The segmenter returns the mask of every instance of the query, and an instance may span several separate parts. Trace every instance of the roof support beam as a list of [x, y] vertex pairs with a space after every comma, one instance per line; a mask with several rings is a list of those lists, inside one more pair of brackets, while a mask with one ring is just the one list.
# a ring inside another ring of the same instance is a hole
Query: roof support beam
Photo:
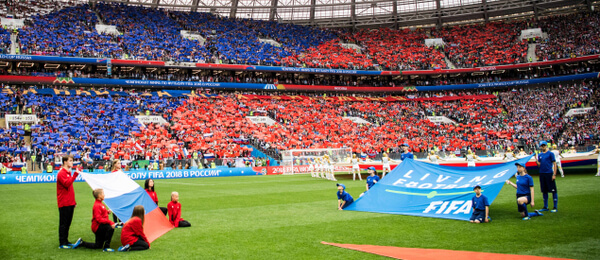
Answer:
[[393, 28], [397, 30], [399, 28], [398, 23], [398, 14], [397, 1], [393, 1], [393, 17], [394, 23]]
[[271, 3], [271, 8], [269, 16], [269, 21], [274, 21], [277, 13], [278, 0], [272, 0]]
[[310, 24], [313, 25], [314, 23], [315, 16], [315, 12], [316, 0], [311, 0], [310, 15]]
[[192, 1], [191, 10], [193, 12], [197, 12], [198, 7], [199, 3], [199, 0], [194, 0]]
[[351, 2], [351, 23], [353, 28], [356, 28], [356, 2], [357, 1], [353, 0]]
[[230, 16], [228, 17], [232, 18], [236, 18], [236, 16], [238, 5], [238, 0], [232, 0], [232, 6], [230, 12]]
[[482, 8], [484, 13], [484, 17], [485, 23], [488, 23], [489, 21], [488, 7], [487, 0], [482, 0]]
[[436, 4], [437, 16], [436, 27], [439, 28], [437, 29], [442, 28], [442, 13], [441, 4], [440, 0], [436, 0], [435, 2]]

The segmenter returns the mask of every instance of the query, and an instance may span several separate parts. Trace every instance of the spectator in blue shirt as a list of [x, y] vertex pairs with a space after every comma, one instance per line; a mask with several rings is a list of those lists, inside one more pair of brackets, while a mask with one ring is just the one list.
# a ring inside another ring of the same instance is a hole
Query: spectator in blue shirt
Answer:
[[488, 223], [490, 219], [489, 216], [489, 203], [487, 197], [481, 193], [481, 186], [477, 185], [473, 189], [476, 195], [472, 199], [472, 206], [473, 212], [469, 222], [474, 223], [481, 223], [483, 222]]
[[543, 195], [544, 207], [539, 211], [548, 211], [548, 193], [552, 193], [553, 197], [553, 201], [554, 207], [550, 212], [557, 212], [557, 208], [558, 200], [556, 182], [555, 182], [557, 167], [555, 155], [553, 152], [549, 151], [548, 145], [546, 141], [541, 141], [540, 146], [541, 151], [536, 157], [536, 162], [539, 168], [539, 176], [541, 191]]
[[514, 164], [517, 166], [516, 184], [507, 179], [506, 183], [512, 186], [518, 190], [516, 196], [517, 198], [518, 210], [523, 218], [523, 220], [528, 220], [532, 217], [537, 216], [542, 216], [544, 215], [537, 210], [535, 210], [535, 213], [528, 213], [527, 204], [530, 204], [533, 209], [534, 205], [534, 183], [532, 177], [528, 174], [524, 165], [517, 163]]
[[352, 204], [354, 201], [353, 197], [348, 193], [345, 190], [345, 185], [343, 184], [338, 184], [340, 183], [336, 184], [338, 190], [337, 194], [338, 200], [338, 210], [342, 210]]

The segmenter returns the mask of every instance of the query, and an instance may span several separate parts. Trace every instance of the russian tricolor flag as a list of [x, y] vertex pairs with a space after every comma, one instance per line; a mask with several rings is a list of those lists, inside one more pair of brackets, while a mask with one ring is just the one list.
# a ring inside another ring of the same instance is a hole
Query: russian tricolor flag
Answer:
[[144, 206], [145, 211], [144, 232], [150, 243], [162, 235], [174, 228], [167, 219], [160, 209], [152, 200], [145, 190], [121, 171], [118, 171], [105, 174], [96, 174], [83, 172], [79, 173], [92, 189], [103, 188], [105, 195], [105, 203], [122, 222], [126, 222], [131, 216], [134, 207], [138, 205]]

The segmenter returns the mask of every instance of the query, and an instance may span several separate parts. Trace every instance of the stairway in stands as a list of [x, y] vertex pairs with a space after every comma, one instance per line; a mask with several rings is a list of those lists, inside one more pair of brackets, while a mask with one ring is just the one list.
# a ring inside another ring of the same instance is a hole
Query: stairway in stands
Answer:
[[538, 45], [534, 43], [532, 44], [528, 44], [527, 58], [527, 62], [535, 62], [537, 61], [536, 50], [536, 45]]
[[456, 69], [456, 67], [449, 58], [445, 57], [444, 58], [448, 68], [451, 69]]

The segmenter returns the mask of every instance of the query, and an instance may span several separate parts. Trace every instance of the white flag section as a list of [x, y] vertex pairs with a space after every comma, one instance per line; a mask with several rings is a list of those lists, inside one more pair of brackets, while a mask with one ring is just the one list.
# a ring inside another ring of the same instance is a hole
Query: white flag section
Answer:
[[134, 207], [138, 205], [143, 205], [145, 210], [144, 225], [144, 232], [149, 241], [151, 242], [173, 228], [165, 216], [143, 188], [121, 171], [97, 174], [81, 172], [83, 178], [93, 190], [99, 188], [103, 189], [105, 194], [105, 203], [121, 221], [126, 222], [131, 216]]

